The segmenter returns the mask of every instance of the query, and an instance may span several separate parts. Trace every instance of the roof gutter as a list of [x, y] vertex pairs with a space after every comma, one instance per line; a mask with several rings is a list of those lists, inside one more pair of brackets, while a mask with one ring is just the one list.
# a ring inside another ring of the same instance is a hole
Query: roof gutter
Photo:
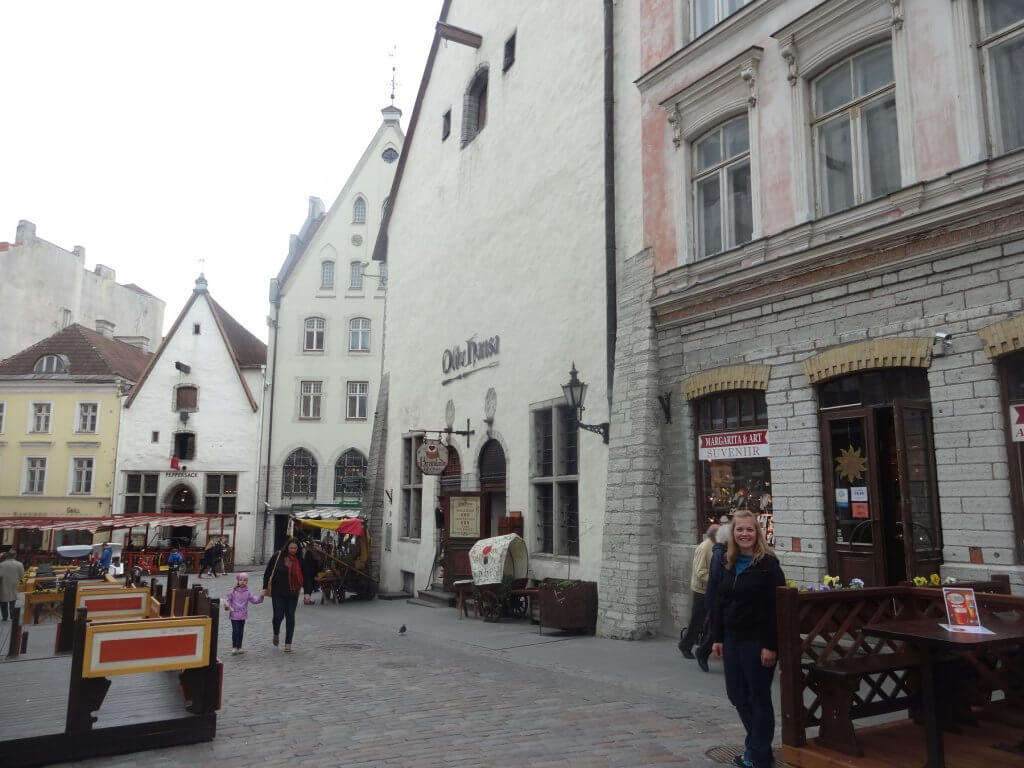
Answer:
[[273, 326], [273, 351], [271, 365], [271, 374], [269, 396], [270, 400], [268, 418], [267, 452], [262, 534], [260, 544], [260, 562], [264, 562], [266, 558], [266, 529], [269, 516], [270, 481], [272, 441], [274, 418], [275, 388], [277, 368], [276, 362], [277, 358], [281, 291], [280, 282], [276, 279], [271, 281], [271, 301], [275, 307]]

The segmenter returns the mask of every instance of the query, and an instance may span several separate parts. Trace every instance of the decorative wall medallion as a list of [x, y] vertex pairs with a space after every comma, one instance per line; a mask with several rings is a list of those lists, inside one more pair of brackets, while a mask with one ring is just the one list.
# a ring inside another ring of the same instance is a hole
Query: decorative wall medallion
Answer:
[[363, 241], [363, 237], [358, 234], [354, 234], [351, 239], [352, 245], [358, 246], [362, 245]]
[[484, 411], [484, 420], [488, 425], [493, 424], [497, 406], [497, 397], [496, 392], [493, 387], [488, 389], [485, 396]]
[[673, 145], [677, 148], [681, 145], [683, 138], [683, 117], [678, 103], [672, 107], [669, 113], [668, 119], [673, 131]]
[[798, 78], [797, 67], [797, 48], [795, 40], [795, 35], [791, 35], [782, 45], [780, 49], [780, 54], [787, 64], [788, 70], [788, 80], [791, 86], [795, 86]]
[[445, 423], [447, 428], [450, 429], [454, 426], [455, 412], [455, 408], [453, 400], [449, 399], [447, 402], [445, 409]]

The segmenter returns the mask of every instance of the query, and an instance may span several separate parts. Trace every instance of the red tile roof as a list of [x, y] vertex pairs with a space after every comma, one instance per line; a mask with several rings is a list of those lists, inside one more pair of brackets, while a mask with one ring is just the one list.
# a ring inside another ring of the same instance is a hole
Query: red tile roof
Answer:
[[[97, 375], [118, 376], [133, 382], [138, 381], [153, 355], [133, 345], [108, 338], [97, 332], [76, 323], [69, 326], [63, 330], [0, 362], [0, 375], [21, 375], [32, 374], [36, 362], [45, 355], [64, 355], [69, 359], [68, 376]], [[64, 374], [35, 374], [41, 377], [53, 378]]]

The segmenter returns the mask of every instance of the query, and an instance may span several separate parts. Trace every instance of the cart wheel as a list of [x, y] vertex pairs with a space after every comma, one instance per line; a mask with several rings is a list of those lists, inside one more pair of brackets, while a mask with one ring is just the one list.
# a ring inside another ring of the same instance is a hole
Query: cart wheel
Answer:
[[508, 609], [509, 615], [514, 618], [519, 619], [525, 618], [528, 613], [528, 600], [526, 596], [513, 596], [509, 598]]
[[501, 611], [499, 602], [497, 596], [491, 592], [483, 592], [481, 595], [481, 615], [484, 621], [492, 622], [496, 622], [500, 619]]
[[339, 584], [335, 588], [335, 602], [339, 604], [343, 603], [346, 599], [346, 594], [343, 586]]

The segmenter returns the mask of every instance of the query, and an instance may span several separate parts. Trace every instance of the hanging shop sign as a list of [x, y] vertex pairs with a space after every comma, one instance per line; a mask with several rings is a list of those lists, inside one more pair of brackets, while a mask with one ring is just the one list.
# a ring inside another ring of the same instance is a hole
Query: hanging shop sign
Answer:
[[449, 538], [480, 538], [481, 501], [479, 496], [468, 496], [462, 497], [457, 496], [449, 498]]
[[767, 429], [730, 432], [699, 435], [699, 459], [703, 461], [716, 461], [749, 458], [769, 458], [770, 454]]
[[1009, 406], [1009, 425], [1011, 432], [1011, 437], [1013, 442], [1024, 442], [1024, 405], [1017, 404]]
[[416, 463], [421, 472], [426, 475], [441, 475], [448, 463], [448, 448], [436, 440], [424, 440], [417, 450]]

